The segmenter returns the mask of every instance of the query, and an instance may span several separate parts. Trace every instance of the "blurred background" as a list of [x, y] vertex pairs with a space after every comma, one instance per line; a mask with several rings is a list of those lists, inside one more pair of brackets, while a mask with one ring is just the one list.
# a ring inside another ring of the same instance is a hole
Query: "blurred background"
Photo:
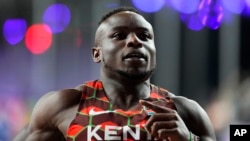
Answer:
[[250, 116], [249, 108], [250, 104], [250, 81], [249, 76], [250, 62], [250, 0], [131, 0], [33, 0], [0, 0], [0, 7], [0, 130], [0, 141], [10, 141], [25, 125], [29, 120], [32, 109], [37, 100], [46, 93], [50, 91], [74, 87], [88, 80], [98, 79], [99, 75], [99, 65], [92, 62], [91, 51], [98, 22], [104, 13], [114, 8], [122, 6], [132, 6], [139, 10], [153, 26], [155, 31], [155, 41], [157, 49], [157, 69], [152, 78], [152, 83], [166, 88], [177, 95], [181, 95], [196, 100], [207, 112], [212, 121], [218, 141], [229, 141], [229, 124], [249, 124]]

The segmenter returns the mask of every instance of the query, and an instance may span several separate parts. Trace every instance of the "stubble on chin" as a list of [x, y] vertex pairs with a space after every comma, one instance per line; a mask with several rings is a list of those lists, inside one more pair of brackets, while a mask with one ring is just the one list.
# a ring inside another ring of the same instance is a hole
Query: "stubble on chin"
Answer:
[[103, 58], [104, 69], [105, 67], [108, 71], [112, 71], [115, 72], [119, 75], [128, 79], [137, 80], [139, 80], [151, 77], [154, 71], [155, 71], [155, 67], [152, 67], [154, 68], [150, 70], [137, 73], [130, 72], [125, 70], [120, 70], [116, 69], [118, 70], [115, 69], [111, 66], [106, 63], [104, 59]]

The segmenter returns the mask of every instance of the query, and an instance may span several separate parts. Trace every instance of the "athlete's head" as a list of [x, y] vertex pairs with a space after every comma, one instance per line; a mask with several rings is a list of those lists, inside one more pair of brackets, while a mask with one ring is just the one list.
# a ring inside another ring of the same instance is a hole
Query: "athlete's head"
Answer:
[[134, 79], [145, 80], [149, 78], [154, 70], [156, 65], [156, 51], [154, 41], [154, 36], [153, 29], [151, 25], [139, 12], [132, 8], [127, 7], [123, 7], [114, 10], [104, 15], [98, 26], [95, 37], [95, 46], [93, 49], [93, 58], [95, 62], [101, 63], [101, 71], [107, 75], [117, 77], [117, 76], [125, 77], [130, 79]]
[[128, 7], [124, 6], [116, 9], [114, 9], [110, 11], [104, 15], [103, 16], [99, 22], [98, 21], [98, 25], [99, 25], [104, 21], [113, 15], [120, 12], [128, 11], [136, 13], [141, 15], [141, 13], [139, 11], [132, 7]]

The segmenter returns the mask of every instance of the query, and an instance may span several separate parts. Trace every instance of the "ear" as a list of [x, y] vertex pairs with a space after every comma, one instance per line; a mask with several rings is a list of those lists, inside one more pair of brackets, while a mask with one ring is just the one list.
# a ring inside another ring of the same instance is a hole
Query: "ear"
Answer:
[[92, 50], [92, 58], [95, 63], [97, 63], [101, 62], [101, 47], [93, 47]]

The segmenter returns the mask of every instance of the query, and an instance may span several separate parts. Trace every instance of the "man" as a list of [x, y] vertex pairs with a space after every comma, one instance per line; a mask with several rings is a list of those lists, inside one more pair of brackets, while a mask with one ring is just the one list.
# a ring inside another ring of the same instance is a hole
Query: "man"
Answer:
[[105, 15], [100, 22], [96, 32], [95, 41], [95, 46], [92, 50], [93, 61], [101, 64], [100, 74], [100, 78], [94, 81], [90, 81], [73, 89], [67, 89], [46, 94], [39, 100], [33, 110], [29, 124], [25, 128], [16, 138], [15, 141], [78, 141], [107, 140], [157, 140], [180, 141], [202, 140], [203, 141], [214, 141], [215, 137], [214, 132], [209, 119], [205, 111], [195, 102], [186, 98], [174, 95], [165, 90], [150, 83], [150, 78], [156, 66], [156, 50], [154, 42], [154, 34], [151, 24], [144, 19], [134, 8], [123, 7], [114, 10]]

